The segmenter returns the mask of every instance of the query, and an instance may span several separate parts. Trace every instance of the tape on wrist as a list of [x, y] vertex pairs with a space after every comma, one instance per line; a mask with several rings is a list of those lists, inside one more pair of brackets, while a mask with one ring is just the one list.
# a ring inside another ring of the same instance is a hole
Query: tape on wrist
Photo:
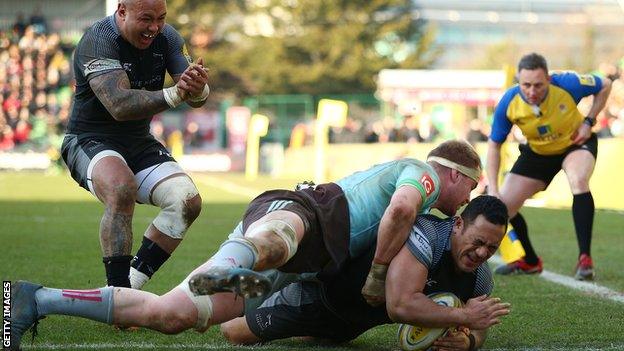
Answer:
[[164, 97], [168, 105], [172, 108], [174, 108], [178, 106], [183, 103], [183, 99], [182, 98], [178, 93], [178, 91], [177, 86], [173, 86], [168, 88], [163, 89], [163, 91]]
[[200, 96], [194, 97], [192, 97], [188, 100], [194, 102], [198, 102], [205, 101], [209, 95], [210, 91], [208, 84], [206, 84], [205, 83], [204, 88]]
[[377, 263], [373, 263], [370, 272], [372, 277], [379, 280], [384, 281], [385, 281], [387, 272], [388, 270], [388, 265], [379, 264]]

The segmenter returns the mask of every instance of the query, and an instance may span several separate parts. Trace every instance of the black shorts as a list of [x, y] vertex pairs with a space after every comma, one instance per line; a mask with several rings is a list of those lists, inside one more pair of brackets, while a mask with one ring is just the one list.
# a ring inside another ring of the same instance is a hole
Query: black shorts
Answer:
[[253, 200], [249, 205], [243, 217], [243, 232], [247, 232], [248, 226], [268, 213], [277, 210], [286, 210], [297, 214], [303, 221], [305, 228], [303, 237], [294, 256], [282, 266], [277, 269], [281, 271], [291, 273], [321, 272], [321, 275], [336, 273], [348, 257], [349, 237], [349, 215], [347, 201], [341, 188], [333, 183], [326, 183], [315, 187], [297, 191], [281, 190], [273, 190], [265, 192]]
[[93, 192], [91, 188], [91, 172], [94, 165], [94, 158], [109, 154], [120, 154], [134, 174], [149, 167], [169, 161], [175, 161], [166, 148], [159, 142], [150, 135], [139, 137], [132, 136], [128, 137], [105, 135], [83, 134], [79, 135], [71, 134], [67, 134], [64, 139], [61, 150], [62, 156], [70, 171], [73, 179], [82, 187]]
[[322, 285], [318, 282], [304, 281], [291, 284], [272, 295], [259, 307], [252, 311], [244, 313], [247, 323], [252, 333], [263, 341], [268, 341], [297, 336], [310, 336], [328, 339], [338, 342], [352, 340], [367, 330], [352, 324], [348, 324], [332, 312], [323, 301]]
[[597, 159], [598, 143], [596, 134], [592, 132], [592, 136], [582, 145], [571, 145], [564, 153], [557, 155], [540, 155], [531, 150], [529, 146], [525, 144], [519, 144], [520, 155], [514, 164], [510, 172], [516, 174], [535, 179], [541, 180], [545, 182], [547, 188], [557, 173], [561, 170], [563, 161], [567, 155], [576, 150], [583, 149], [589, 151]]

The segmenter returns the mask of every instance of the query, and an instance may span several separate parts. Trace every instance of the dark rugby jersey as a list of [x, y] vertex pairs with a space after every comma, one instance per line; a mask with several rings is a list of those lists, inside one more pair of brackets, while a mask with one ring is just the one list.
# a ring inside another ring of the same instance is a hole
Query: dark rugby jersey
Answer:
[[186, 51], [183, 39], [174, 28], [166, 24], [147, 49], [141, 50], [134, 47], [122, 37], [116, 24], [114, 14], [95, 23], [86, 31], [75, 50], [73, 59], [76, 84], [76, 90], [73, 101], [73, 106], [67, 132], [73, 134], [91, 133], [111, 135], [134, 136], [143, 136], [149, 134], [149, 125], [153, 116], [146, 115], [144, 119], [129, 121], [116, 121], [97, 98], [89, 85], [89, 79], [114, 70], [124, 70], [128, 76], [132, 89], [143, 89], [154, 91], [162, 89], [166, 70], [171, 75], [182, 74], [192, 60]]
[[[464, 302], [471, 298], [490, 293], [493, 287], [491, 273], [487, 263], [482, 264], [473, 272], [456, 272], [450, 249], [450, 241], [452, 229], [454, 223], [454, 219], [440, 219], [431, 215], [419, 215], [406, 244], [414, 256], [429, 270], [424, 292], [427, 295], [437, 292], [452, 292]], [[368, 274], [375, 250], [374, 245], [366, 254], [351, 260], [335, 280], [326, 283], [323, 293], [325, 304], [339, 317], [354, 326], [354, 335], [378, 325], [392, 323], [387, 313], [385, 304], [377, 307], [373, 307], [367, 304], [360, 292]]]

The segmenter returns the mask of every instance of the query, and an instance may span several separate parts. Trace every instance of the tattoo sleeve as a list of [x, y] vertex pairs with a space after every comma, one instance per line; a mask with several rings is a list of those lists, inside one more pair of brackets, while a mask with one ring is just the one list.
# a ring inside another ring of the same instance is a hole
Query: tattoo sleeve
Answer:
[[90, 86], [99, 100], [113, 117], [116, 121], [125, 121], [149, 118], [155, 114], [163, 111], [169, 108], [162, 91], [152, 91], [136, 89], [131, 89], [130, 82], [126, 74], [123, 70], [115, 70], [101, 75], [100, 75], [89, 80]]

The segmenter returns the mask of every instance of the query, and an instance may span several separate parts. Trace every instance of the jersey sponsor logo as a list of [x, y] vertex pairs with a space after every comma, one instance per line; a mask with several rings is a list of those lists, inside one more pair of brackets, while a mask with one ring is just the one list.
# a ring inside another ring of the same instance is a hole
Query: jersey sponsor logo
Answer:
[[87, 76], [92, 73], [118, 69], [124, 69], [118, 60], [111, 59], [105, 58], [99, 59], [94, 59], [84, 64], [85, 69], [84, 70], [84, 75]]
[[435, 184], [430, 176], [426, 173], [425, 173], [420, 180], [420, 182], [423, 186], [425, 190], [426, 195], [428, 196], [435, 191]]
[[429, 241], [420, 229], [414, 226], [410, 236], [410, 242], [415, 249], [421, 254], [421, 257], [431, 264], [433, 258], [432, 249], [431, 245]]
[[270, 326], [271, 326], [272, 322], [271, 323], [272, 314], [270, 314], [266, 315], [266, 322], [262, 314], [258, 313], [256, 313], [255, 318], [256, 323], [260, 329], [261, 330], [263, 330]]
[[540, 136], [542, 136], [542, 137], [552, 133], [552, 129], [550, 125], [542, 125], [537, 127], [537, 130]]
[[580, 83], [581, 85], [590, 86], [595, 86], [596, 84], [595, 78], [593, 75], [589, 74], [585, 74], [581, 75], [577, 75]]

